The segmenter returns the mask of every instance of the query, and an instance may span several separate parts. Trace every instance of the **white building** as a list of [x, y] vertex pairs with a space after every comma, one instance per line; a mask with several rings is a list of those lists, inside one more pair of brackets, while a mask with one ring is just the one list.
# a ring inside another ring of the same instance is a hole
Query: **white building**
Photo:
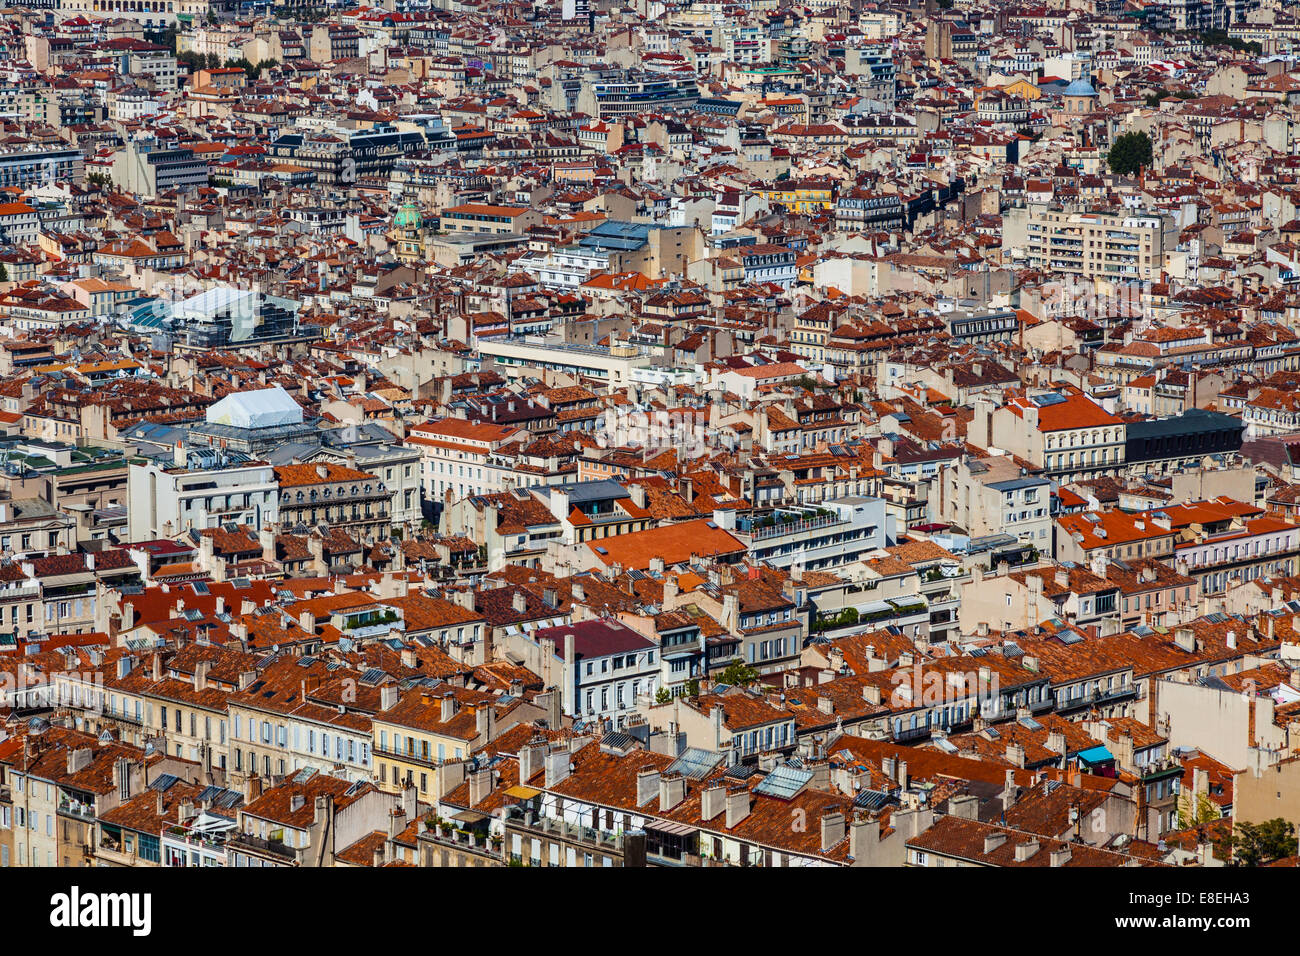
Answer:
[[525, 653], [526, 666], [537, 664], [544, 681], [562, 687], [564, 713], [578, 720], [610, 719], [617, 728], [636, 710], [638, 695], [653, 699], [658, 689], [660, 677], [659, 645], [628, 627], [613, 620], [591, 619], [560, 626], [536, 630], [529, 637], [515, 639], [532, 643], [531, 654]]
[[266, 463], [246, 461], [241, 455], [236, 461], [216, 450], [207, 448], [189, 448], [182, 443], [175, 449], [175, 465], [169, 468], [156, 462], [130, 466], [128, 473], [128, 540], [135, 542], [175, 536], [191, 529], [211, 528], [230, 522], [260, 528], [265, 524], [278, 522], [278, 487], [272, 466]]
[[496, 493], [508, 490], [515, 485], [514, 458], [495, 455], [502, 445], [527, 438], [527, 432], [508, 426], [472, 422], [462, 419], [446, 419], [412, 427], [404, 442], [421, 453], [424, 498], [437, 505], [471, 496]]

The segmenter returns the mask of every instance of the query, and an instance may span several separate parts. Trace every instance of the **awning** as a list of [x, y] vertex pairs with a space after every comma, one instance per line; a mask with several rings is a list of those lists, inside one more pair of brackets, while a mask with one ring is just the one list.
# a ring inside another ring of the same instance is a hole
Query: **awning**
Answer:
[[530, 799], [539, 795], [541, 791], [537, 789], [522, 785], [514, 785], [505, 791], [505, 795], [519, 799]]
[[670, 821], [651, 820], [644, 827], [668, 835], [683, 836], [693, 834], [697, 829], [688, 825]]
[[1085, 750], [1078, 753], [1078, 758], [1083, 761], [1090, 764], [1096, 764], [1108, 761], [1114, 759], [1113, 754], [1104, 746], [1097, 746]]
[[463, 823], [470, 824], [476, 823], [490, 818], [488, 814], [470, 809], [459, 812], [453, 815], [452, 819]]

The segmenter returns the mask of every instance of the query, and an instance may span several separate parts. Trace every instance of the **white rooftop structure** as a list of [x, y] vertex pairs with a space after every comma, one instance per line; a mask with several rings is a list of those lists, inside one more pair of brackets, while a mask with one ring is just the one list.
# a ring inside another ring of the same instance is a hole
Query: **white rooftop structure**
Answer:
[[206, 414], [206, 421], [210, 424], [224, 425], [241, 428], [263, 428], [299, 424], [304, 421], [303, 409], [280, 385], [269, 388], [232, 393], [209, 407]]
[[255, 309], [259, 297], [257, 292], [227, 286], [218, 286], [188, 297], [174, 306], [173, 314], [180, 318], [206, 318], [218, 313], [242, 311], [251, 314]]

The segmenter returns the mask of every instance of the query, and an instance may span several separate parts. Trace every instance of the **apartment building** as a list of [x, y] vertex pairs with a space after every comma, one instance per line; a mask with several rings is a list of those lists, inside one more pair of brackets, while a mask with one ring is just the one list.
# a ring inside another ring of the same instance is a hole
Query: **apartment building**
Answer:
[[1166, 248], [1165, 239], [1169, 226], [1162, 216], [1124, 213], [1070, 212], [1059, 209], [1033, 207], [1028, 213], [1025, 222], [1025, 251], [1029, 266], [1053, 274], [1116, 280], [1158, 280], [1164, 268]]
[[1032, 392], [1013, 398], [1003, 407], [993, 410], [991, 404], [981, 398], [975, 401], [975, 418], [971, 425], [970, 440], [982, 447], [994, 447], [1025, 458], [1044, 470], [1047, 476], [1061, 482], [1118, 473], [1123, 466], [1126, 447], [1126, 424], [1074, 386], [1068, 386], [1054, 391]]
[[188, 449], [182, 444], [176, 447], [174, 466], [160, 463], [131, 464], [128, 474], [128, 535], [130, 541], [144, 541], [229, 523], [257, 528], [278, 521], [281, 490], [271, 465], [249, 460], [243, 455], [223, 455], [212, 449]]

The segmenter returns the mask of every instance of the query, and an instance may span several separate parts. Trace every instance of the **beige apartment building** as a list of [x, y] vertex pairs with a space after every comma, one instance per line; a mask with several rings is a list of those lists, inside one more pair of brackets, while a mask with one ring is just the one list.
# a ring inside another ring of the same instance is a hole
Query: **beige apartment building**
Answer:
[[[1070, 212], [1059, 209], [1031, 207], [1007, 218], [1013, 223], [1018, 219], [1023, 223], [1023, 246], [1030, 267], [1049, 273], [1116, 280], [1158, 280], [1164, 267], [1166, 220], [1158, 215], [1127, 213]], [[1009, 225], [1003, 244], [1016, 244], [1020, 231]]]

